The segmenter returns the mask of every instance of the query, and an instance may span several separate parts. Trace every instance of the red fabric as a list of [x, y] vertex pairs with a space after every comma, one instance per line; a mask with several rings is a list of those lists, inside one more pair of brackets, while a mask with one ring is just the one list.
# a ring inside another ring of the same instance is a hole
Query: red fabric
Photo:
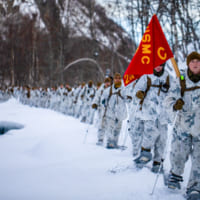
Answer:
[[152, 19], [151, 20], [146, 29], [138, 48], [136, 52], [126, 70], [123, 77], [124, 82], [125, 86], [137, 79], [141, 76], [145, 74], [153, 74], [153, 69], [158, 66], [165, 62], [170, 58], [174, 56], [169, 46], [161, 27], [156, 15], [153, 15]]

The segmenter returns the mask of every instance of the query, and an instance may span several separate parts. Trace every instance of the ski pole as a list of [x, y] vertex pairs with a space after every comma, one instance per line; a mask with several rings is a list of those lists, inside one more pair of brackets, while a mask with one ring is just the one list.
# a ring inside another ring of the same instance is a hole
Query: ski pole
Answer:
[[[161, 170], [163, 166], [164, 159], [161, 159], [161, 163], [158, 171], [156, 177], [152, 190], [153, 191], [149, 194], [152, 195], [154, 194], [154, 191], [156, 187], [157, 183], [160, 173]], [[168, 137], [167, 143], [165, 147], [164, 153], [163, 154], [164, 156], [162, 157], [166, 157], [167, 151], [167, 146], [168, 148], [170, 141]], [[172, 125], [172, 129], [173, 131], [173, 127], [175, 126], [176, 121], [179, 111], [177, 111]]]
[[88, 124], [84, 138], [83, 142], [85, 145], [87, 138], [87, 137], [89, 130], [90, 124]]
[[126, 129], [123, 143], [121, 147], [123, 147], [121, 149], [122, 151], [126, 149], [126, 147], [125, 146], [128, 135], [127, 125], [129, 128], [129, 125], [128, 125], [130, 121], [128, 119], [126, 122], [126, 127], [125, 131]]
[[160, 173], [161, 170], [163, 166], [164, 159], [162, 159], [161, 162], [161, 164], [160, 164], [158, 172], [157, 172], [155, 181], [153, 186], [152, 193], [151, 191], [150, 195], [153, 195], [154, 191], [156, 187], [157, 183]]

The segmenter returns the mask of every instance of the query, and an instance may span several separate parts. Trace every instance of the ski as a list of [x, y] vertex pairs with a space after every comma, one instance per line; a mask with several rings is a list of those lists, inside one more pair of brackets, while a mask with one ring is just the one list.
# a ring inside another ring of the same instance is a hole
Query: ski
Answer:
[[122, 151], [127, 149], [129, 147], [122, 145], [117, 145], [116, 149], [118, 149], [122, 150]]
[[151, 167], [148, 165], [143, 166], [143, 168], [136, 168], [138, 167], [134, 164], [130, 164], [124, 165], [119, 164], [108, 170], [109, 173], [115, 174], [124, 172], [129, 171], [137, 172], [141, 170], [146, 168], [147, 169], [151, 170]]
[[99, 146], [103, 146], [103, 142], [97, 142], [96, 145]]
[[135, 171], [135, 169], [134, 165], [128, 165], [124, 166], [120, 165], [116, 165], [116, 166], [108, 170], [109, 173], [115, 174], [125, 172], [130, 170], [131, 171]]

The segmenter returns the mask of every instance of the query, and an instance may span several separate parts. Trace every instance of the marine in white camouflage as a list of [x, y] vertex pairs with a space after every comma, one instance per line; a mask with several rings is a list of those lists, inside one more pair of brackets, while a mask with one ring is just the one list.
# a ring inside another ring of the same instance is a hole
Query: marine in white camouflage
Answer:
[[134, 150], [133, 154], [137, 154], [139, 148], [141, 152], [139, 157], [135, 159], [135, 163], [140, 167], [142, 167], [152, 159], [152, 150], [154, 151], [153, 156], [153, 164], [152, 171], [157, 172], [162, 161], [167, 138], [168, 126], [169, 119], [164, 106], [163, 107], [163, 102], [168, 92], [170, 85], [170, 79], [169, 75], [165, 69], [164, 71], [164, 65], [158, 66], [154, 69], [154, 74], [150, 75], [143, 75], [138, 81], [135, 87], [136, 97], [138, 99], [139, 103], [137, 112], [135, 112], [135, 124], [133, 125], [132, 136], [133, 150]]
[[85, 122], [91, 124], [93, 123], [94, 111], [91, 106], [92, 105], [92, 101], [95, 95], [96, 89], [94, 85], [92, 80], [90, 80], [86, 86], [85, 89], [81, 95], [83, 97], [82, 99], [83, 103], [83, 107], [81, 113], [81, 122]]
[[102, 95], [102, 100], [101, 105], [102, 103], [105, 108], [104, 109], [103, 118], [106, 129], [107, 147], [108, 148], [118, 148], [118, 141], [121, 129], [122, 123], [123, 120], [127, 117], [127, 113], [125, 97], [123, 90], [121, 78], [121, 76], [119, 73], [115, 73], [114, 77], [114, 81], [113, 85], [105, 90], [104, 91]]
[[187, 191], [188, 199], [200, 199], [200, 54], [196, 52], [192, 52], [192, 53], [188, 55], [187, 60], [188, 69], [184, 72], [180, 79], [176, 79], [176, 84], [173, 84], [173, 88], [169, 96], [165, 100], [167, 108], [170, 109], [171, 115], [177, 112], [177, 116], [175, 119], [175, 125], [173, 131], [173, 138], [171, 144], [171, 151], [170, 155], [171, 167], [168, 183], [168, 188], [180, 188], [180, 183], [182, 180], [182, 175], [184, 171], [185, 165], [190, 155], [192, 161], [190, 176], [187, 187]]
[[105, 134], [106, 129], [104, 117], [103, 116], [105, 111], [105, 107], [101, 102], [103, 101], [102, 96], [103, 93], [106, 88], [110, 87], [111, 83], [111, 79], [108, 77], [106, 78], [105, 78], [104, 82], [97, 91], [92, 103], [92, 108], [97, 110], [98, 120], [98, 130], [97, 139], [98, 137], [97, 145], [103, 145]]

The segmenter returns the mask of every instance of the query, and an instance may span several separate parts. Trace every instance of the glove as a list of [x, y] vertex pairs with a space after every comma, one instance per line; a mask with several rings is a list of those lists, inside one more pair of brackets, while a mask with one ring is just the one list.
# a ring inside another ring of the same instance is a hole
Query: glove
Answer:
[[132, 99], [132, 97], [127, 95], [127, 99], [133, 100]]
[[177, 100], [173, 107], [173, 110], [178, 111], [176, 110], [181, 110], [184, 104], [184, 102], [181, 98]]
[[140, 90], [136, 93], [136, 97], [140, 99], [143, 99], [144, 97], [144, 92]]
[[161, 87], [161, 91], [165, 93], [167, 93], [169, 89], [169, 85], [165, 83], [165, 85], [164, 83]]
[[119, 123], [117, 122], [119, 121], [116, 117], [115, 122], [115, 123]]
[[90, 98], [93, 98], [94, 96], [95, 95], [90, 95]]
[[102, 101], [103, 106], [104, 105], [105, 105], [106, 100], [104, 98]]
[[92, 103], [92, 108], [95, 109], [97, 109], [98, 105], [94, 103], [93, 105]]

